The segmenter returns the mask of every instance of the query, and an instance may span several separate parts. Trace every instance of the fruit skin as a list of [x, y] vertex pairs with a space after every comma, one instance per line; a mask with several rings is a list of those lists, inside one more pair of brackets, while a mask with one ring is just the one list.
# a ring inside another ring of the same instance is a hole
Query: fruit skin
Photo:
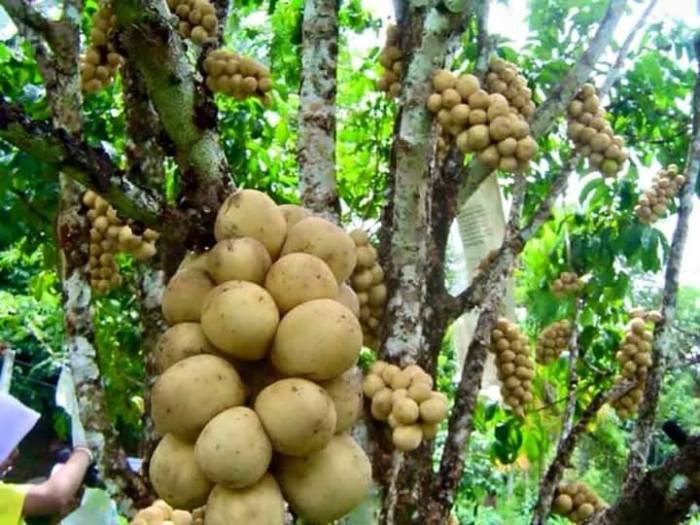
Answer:
[[392, 440], [397, 450], [404, 452], [409, 452], [415, 450], [420, 446], [422, 439], [422, 429], [420, 425], [414, 424], [412, 425], [398, 425], [393, 431], [392, 436]]
[[242, 488], [255, 484], [266, 472], [272, 458], [272, 447], [257, 415], [252, 409], [245, 407], [234, 407], [217, 415], [206, 425], [196, 441], [195, 456], [197, 463], [208, 480], [232, 488]]
[[190, 357], [201, 354], [213, 354], [217, 351], [206, 338], [199, 323], [187, 322], [176, 324], [163, 333], [157, 342], [155, 355], [156, 363], [159, 373], [162, 373], [176, 363]]
[[275, 301], [265, 289], [253, 283], [242, 281], [230, 281], [217, 286], [206, 296], [202, 306], [201, 324], [206, 337], [223, 353], [242, 360], [254, 361], [266, 357], [278, 326], [280, 315]]
[[237, 239], [226, 239], [217, 243], [207, 255], [207, 269], [209, 274], [217, 284], [233, 280], [249, 281], [261, 285], [272, 263], [270, 255], [264, 245], [255, 239], [251, 238], [239, 238]]
[[254, 485], [243, 489], [228, 489], [222, 486], [218, 485], [212, 490], [207, 502], [204, 525], [212, 525], [252, 524], [259, 525], [284, 525], [284, 503], [279, 486], [271, 474], [267, 474]]
[[189, 510], [204, 504], [213, 485], [205, 477], [199, 468], [195, 460], [193, 445], [170, 434], [166, 434], [157, 446], [151, 458], [149, 466], [149, 478], [158, 496], [174, 507]]
[[189, 268], [177, 272], [167, 285], [162, 298], [162, 311], [165, 318], [171, 325], [184, 322], [199, 322], [201, 317], [201, 309], [206, 295], [214, 288], [214, 284], [207, 274], [202, 270], [194, 268]]
[[333, 401], [337, 417], [335, 433], [339, 433], [350, 429], [355, 422], [359, 417], [362, 410], [362, 374], [358, 367], [354, 367], [332, 380], [321, 383], [321, 385], [326, 391]]
[[302, 220], [290, 228], [280, 255], [301, 252], [316, 256], [327, 263], [339, 283], [347, 280], [353, 273], [356, 263], [356, 257], [355, 244], [350, 236], [333, 223], [318, 217], [311, 217]]
[[360, 305], [358, 296], [350, 286], [342, 282], [338, 287], [338, 294], [335, 300], [347, 307], [357, 318], [360, 314]]
[[317, 299], [336, 299], [338, 295], [338, 286], [334, 275], [326, 263], [317, 257], [304, 253], [292, 253], [282, 257], [272, 265], [265, 279], [265, 288], [273, 297], [281, 313], [284, 314], [300, 304]]
[[297, 205], [289, 204], [284, 205], [280, 205], [278, 208], [282, 213], [286, 221], [288, 228], [290, 228], [300, 221], [304, 219], [312, 216], [312, 212], [306, 208]]
[[278, 381], [262, 390], [255, 401], [254, 408], [259, 417], [275, 451], [284, 454], [294, 456], [306, 456], [325, 447], [335, 432], [337, 417], [333, 401], [323, 387], [304, 379], [290, 378]]
[[282, 247], [287, 233], [287, 224], [284, 216], [272, 199], [264, 193], [254, 190], [241, 190], [232, 194], [224, 201], [217, 214], [214, 231], [216, 240], [219, 241], [230, 238], [251, 237], [261, 242], [266, 248], [273, 259], [277, 257]]
[[325, 448], [305, 458], [281, 456], [276, 469], [276, 475], [286, 499], [297, 514], [310, 522], [322, 524], [332, 522], [346, 514], [361, 503], [368, 496], [371, 480], [371, 466], [368, 458], [360, 446], [348, 434], [340, 434], [333, 437]]
[[245, 399], [245, 387], [235, 368], [227, 360], [211, 355], [203, 354], [188, 358], [175, 364], [160, 376], [153, 387], [151, 403], [151, 414], [158, 432], [162, 435], [171, 433], [182, 439], [193, 441], [211, 418], [226, 409], [242, 405]]
[[287, 314], [279, 324], [270, 355], [273, 365], [283, 374], [321, 381], [334, 378], [350, 368], [356, 363], [362, 344], [362, 332], [359, 322], [352, 312], [335, 300], [319, 299], [299, 305]]

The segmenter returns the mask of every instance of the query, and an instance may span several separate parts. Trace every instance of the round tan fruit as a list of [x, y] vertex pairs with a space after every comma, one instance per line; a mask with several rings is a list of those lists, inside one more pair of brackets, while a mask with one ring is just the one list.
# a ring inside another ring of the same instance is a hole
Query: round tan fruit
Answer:
[[272, 263], [269, 253], [263, 244], [252, 238], [238, 238], [234, 239], [226, 239], [216, 244], [209, 253], [207, 259], [207, 268], [209, 274], [217, 284], [234, 280], [249, 281], [258, 284], [262, 284]]
[[300, 221], [289, 230], [286, 240], [282, 249], [282, 255], [301, 252], [316, 256], [327, 263], [339, 283], [348, 279], [354, 270], [356, 263], [356, 257], [355, 244], [350, 236], [337, 226], [327, 220], [316, 217], [310, 217]]
[[360, 314], [360, 305], [358, 296], [350, 286], [342, 282], [338, 287], [338, 293], [336, 300], [347, 308], [358, 318]]
[[255, 284], [243, 281], [230, 281], [216, 287], [205, 298], [202, 308], [202, 328], [207, 338], [221, 351], [236, 358], [249, 361], [263, 359], [267, 354], [279, 322], [279, 312], [274, 300], [266, 290]]
[[258, 396], [255, 402], [255, 410], [259, 417], [275, 451], [291, 456], [306, 456], [325, 447], [335, 432], [337, 418], [333, 401], [322, 387], [304, 379], [290, 378], [276, 382], [265, 388]]
[[201, 470], [210, 481], [232, 488], [243, 488], [254, 484], [264, 475], [268, 468], [272, 457], [272, 447], [268, 438], [256, 413], [248, 407], [234, 407], [217, 415], [206, 425], [196, 441], [195, 450], [195, 457]]
[[346, 514], [361, 503], [367, 496], [371, 481], [371, 465], [362, 448], [347, 434], [340, 434], [333, 437], [325, 448], [305, 458], [287, 457], [280, 457], [277, 473], [277, 477], [285, 497], [295, 512], [308, 521], [315, 523], [330, 523]]
[[400, 425], [409, 425], [415, 423], [419, 416], [419, 407], [415, 400], [408, 397], [404, 397], [397, 400], [393, 405], [392, 413]]
[[570, 496], [566, 494], [561, 494], [554, 500], [554, 508], [557, 513], [562, 514], [568, 514], [572, 510], [573, 506], [573, 502]]
[[347, 371], [334, 379], [325, 382], [321, 384], [333, 401], [337, 417], [335, 433], [343, 432], [351, 428], [360, 415], [362, 408], [362, 375], [359, 369], [356, 367]]
[[214, 284], [209, 277], [203, 270], [195, 269], [185, 269], [175, 274], [166, 287], [162, 300], [162, 309], [164, 317], [171, 325], [184, 322], [200, 322], [202, 305], [204, 298], [213, 288]]
[[273, 365], [281, 372], [290, 376], [305, 377], [314, 380], [325, 380], [333, 378], [352, 367], [356, 363], [362, 344], [362, 331], [359, 322], [352, 312], [336, 301], [327, 299], [320, 299], [305, 303], [296, 307], [283, 318], [279, 325], [270, 354]]
[[338, 286], [334, 275], [326, 263], [317, 257], [304, 253], [292, 253], [282, 257], [272, 265], [265, 279], [265, 287], [274, 299], [281, 313], [286, 313], [301, 304], [317, 299], [335, 299], [338, 295]]
[[192, 516], [189, 512], [182, 510], [173, 510], [170, 518], [173, 524], [174, 525], [192, 525], [193, 520]]
[[162, 435], [171, 433], [182, 439], [193, 441], [211, 418], [229, 408], [243, 404], [245, 397], [245, 388], [235, 368], [224, 359], [211, 355], [202, 354], [188, 358], [173, 365], [158, 378], [152, 390], [151, 412], [157, 431]]
[[427, 423], [439, 423], [447, 416], [447, 404], [443, 397], [434, 396], [420, 404], [420, 414], [423, 421]]
[[265, 194], [255, 190], [240, 190], [229, 196], [224, 202], [218, 212], [214, 231], [217, 242], [228, 238], [251, 237], [261, 242], [267, 249], [273, 259], [277, 257], [284, 242], [287, 230], [287, 226], [284, 216], [272, 199]]
[[393, 444], [399, 451], [408, 452], [415, 450], [420, 446], [422, 439], [422, 430], [421, 425], [415, 424], [411, 425], [399, 425], [393, 430], [392, 437]]
[[217, 351], [206, 339], [199, 323], [186, 322], [184, 323], [179, 323], [169, 328], [159, 339], [156, 346], [156, 363], [159, 373], [162, 373], [176, 363], [190, 357], [201, 354], [212, 354]]
[[206, 525], [254, 524], [259, 525], [284, 525], [284, 502], [278, 484], [270, 474], [266, 474], [263, 478], [254, 485], [243, 489], [229, 489], [217, 484], [212, 491], [207, 501], [205, 521]]
[[300, 221], [304, 219], [312, 216], [312, 212], [306, 208], [297, 205], [289, 204], [285, 204], [278, 207], [282, 213], [286, 221], [288, 228], [290, 228]]
[[174, 507], [185, 509], [190, 509], [200, 506], [205, 503], [212, 486], [201, 471], [196, 463], [193, 444], [179, 439], [171, 434], [166, 434], [157, 446], [151, 458], [149, 469], [149, 478], [158, 496]]

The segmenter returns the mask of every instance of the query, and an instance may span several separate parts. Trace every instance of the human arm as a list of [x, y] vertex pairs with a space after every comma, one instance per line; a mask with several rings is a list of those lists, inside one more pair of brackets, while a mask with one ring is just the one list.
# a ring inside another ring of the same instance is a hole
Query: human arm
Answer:
[[67, 507], [73, 500], [83, 481], [86, 472], [93, 460], [89, 450], [77, 447], [67, 462], [44, 482], [29, 487], [24, 501], [23, 512], [24, 517], [44, 516], [56, 513]]

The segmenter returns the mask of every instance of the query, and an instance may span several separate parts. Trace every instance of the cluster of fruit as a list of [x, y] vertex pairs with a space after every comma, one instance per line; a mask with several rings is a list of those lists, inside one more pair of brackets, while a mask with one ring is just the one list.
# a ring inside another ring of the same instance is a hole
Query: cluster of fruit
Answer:
[[83, 91], [90, 93], [96, 92], [108, 86], [114, 79], [119, 68], [124, 62], [123, 57], [115, 51], [111, 41], [116, 27], [116, 17], [112, 12], [111, 4], [104, 4], [95, 13], [92, 18], [93, 27], [90, 33], [90, 44], [87, 51], [81, 58], [81, 86]]
[[515, 414], [520, 417], [524, 417], [524, 407], [533, 401], [532, 386], [532, 380], [534, 376], [534, 365], [530, 356], [530, 347], [528, 339], [520, 330], [519, 326], [506, 318], [499, 318], [492, 332], [490, 351], [496, 355], [496, 364], [498, 371], [498, 378], [502, 381], [501, 393], [506, 404], [510, 406]]
[[531, 137], [528, 123], [515, 106], [511, 106], [507, 98], [499, 93], [489, 93], [481, 88], [478, 78], [469, 74], [458, 76], [447, 70], [437, 70], [433, 78], [434, 92], [428, 97], [427, 106], [430, 111], [437, 114], [441, 135], [438, 140], [438, 153], [443, 153], [453, 140], [462, 153], [476, 153], [477, 159], [486, 166], [512, 172], [527, 169], [530, 160], [538, 149], [537, 142]]
[[162, 437], [151, 459], [149, 477], [158, 495], [174, 507], [189, 509], [206, 504], [206, 525], [222, 525], [251, 522], [282, 525], [285, 499], [296, 514], [313, 523], [331, 523], [365, 500], [371, 481], [371, 466], [362, 448], [346, 433], [362, 411], [362, 380], [356, 364], [362, 345], [362, 331], [356, 315], [340, 301], [339, 286], [352, 275], [356, 261], [355, 242], [341, 228], [296, 206], [277, 206], [266, 194], [249, 189], [232, 194], [219, 209], [214, 230], [217, 243], [211, 250], [181, 266], [166, 287], [162, 302], [163, 315], [171, 325], [159, 342], [156, 356], [161, 373], [152, 390], [151, 414], [158, 432]]
[[115, 259], [115, 255], [120, 252], [132, 254], [136, 260], [147, 260], [156, 255], [155, 243], [159, 233], [147, 228], [142, 235], [135, 234], [130, 226], [120, 219], [115, 209], [104, 199], [89, 189], [83, 195], [82, 202], [88, 208], [87, 217], [91, 225], [88, 269], [91, 286], [95, 291], [103, 294], [121, 285], [122, 281]]
[[157, 500], [150, 506], [139, 511], [131, 521], [129, 525], [204, 525], [205, 521], [205, 508], [203, 507], [190, 511], [174, 509], [167, 503], [163, 500]]
[[204, 44], [208, 39], [216, 36], [218, 31], [218, 20], [214, 5], [207, 0], [168, 0], [168, 5], [171, 11], [177, 15], [180, 20], [178, 28], [180, 35], [184, 38], [188, 38], [194, 43], [198, 45]]
[[606, 112], [597, 96], [595, 87], [590, 84], [585, 84], [568, 107], [568, 135], [573, 141], [578, 152], [589, 160], [590, 165], [598, 170], [606, 177], [613, 176], [619, 172], [629, 155], [622, 138], [614, 135], [611, 127], [606, 118]]
[[653, 330], [649, 328], [647, 323], [657, 323], [661, 318], [660, 314], [654, 311], [648, 312], [641, 310], [633, 310], [630, 315], [632, 318], [629, 324], [624, 338], [620, 344], [619, 349], [616, 354], [616, 360], [621, 364], [621, 372], [617, 382], [634, 379], [634, 387], [619, 398], [613, 401], [612, 405], [620, 418], [626, 419], [636, 412], [642, 400], [649, 368], [652, 364], [652, 344], [654, 337]]
[[651, 188], [647, 189], [639, 198], [635, 208], [635, 212], [640, 221], [646, 224], [652, 224], [665, 215], [669, 204], [677, 194], [680, 189], [685, 183], [685, 177], [679, 173], [677, 165], [672, 164], [666, 169], [660, 171], [654, 178]]
[[551, 324], [544, 329], [538, 337], [536, 345], [536, 361], [541, 364], [546, 365], [555, 361], [567, 349], [572, 331], [571, 323], [567, 320], [561, 320]]
[[550, 289], [553, 295], [558, 298], [562, 298], [569, 294], [576, 295], [583, 289], [584, 285], [583, 281], [573, 272], [563, 272], [550, 284]]
[[579, 483], [560, 483], [556, 489], [553, 509], [555, 513], [566, 518], [575, 523], [579, 523], [583, 522], [598, 512], [602, 511], [606, 506], [605, 502], [585, 483], [577, 482]]
[[382, 324], [387, 296], [387, 288], [384, 282], [384, 272], [378, 261], [377, 250], [372, 246], [366, 233], [361, 230], [355, 230], [350, 233], [356, 246], [357, 264], [351, 280], [352, 287], [359, 301], [360, 313], [360, 320], [363, 331], [363, 343], [366, 347], [377, 349], [380, 341]]
[[380, 63], [384, 69], [382, 75], [377, 82], [377, 88], [386, 93], [388, 97], [396, 98], [400, 95], [401, 89], [400, 79], [403, 66], [402, 57], [402, 53], [399, 47], [398, 36], [398, 29], [396, 25], [390, 25], [387, 29], [386, 43], [380, 54]]
[[417, 449], [423, 440], [432, 440], [437, 434], [439, 424], [447, 417], [447, 399], [442, 393], [433, 390], [433, 378], [418, 365], [410, 365], [402, 369], [395, 365], [380, 361], [375, 361], [363, 383], [364, 394], [371, 399], [371, 412], [374, 418], [380, 421], [386, 421], [392, 429], [392, 440], [396, 448], [404, 453]]
[[516, 108], [521, 115], [527, 120], [530, 120], [534, 113], [536, 108], [532, 98], [532, 92], [527, 85], [527, 80], [519, 71], [515, 64], [499, 58], [494, 58], [490, 63], [489, 71], [486, 76], [485, 86], [488, 91], [492, 93], [498, 93], [504, 95], [512, 107]]
[[223, 49], [218, 49], [208, 54], [204, 64], [204, 69], [207, 74], [206, 83], [211, 91], [231, 96], [240, 101], [250, 97], [258, 97], [265, 105], [271, 101], [268, 93], [272, 88], [272, 82], [269, 69], [265, 66], [250, 58], [242, 56], [231, 51]]

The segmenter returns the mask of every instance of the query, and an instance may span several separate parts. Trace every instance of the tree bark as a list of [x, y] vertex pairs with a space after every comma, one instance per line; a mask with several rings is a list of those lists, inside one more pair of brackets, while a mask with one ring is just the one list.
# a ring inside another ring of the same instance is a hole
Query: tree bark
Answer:
[[675, 493], [671, 493], [670, 486], [674, 478], [679, 475], [685, 476], [686, 480], [700, 472], [700, 435], [692, 438], [675, 454], [658, 467], [645, 474], [632, 490], [624, 492], [614, 505], [595, 518], [592, 522], [596, 525], [624, 525], [636, 523], [642, 523], [650, 525], [674, 525], [685, 521], [692, 505], [700, 500], [700, 489], [690, 483]]
[[336, 119], [336, 86], [338, 41], [338, 0], [308, 0], [304, 5], [302, 36], [302, 62], [297, 156], [300, 171], [299, 185], [302, 204], [316, 213], [338, 222], [340, 215], [340, 204], [336, 189], [335, 159]]
[[182, 191], [178, 204], [178, 210], [167, 210], [178, 215], [179, 228], [163, 233], [190, 249], [201, 249], [213, 244], [213, 225], [219, 206], [233, 188], [227, 164], [217, 131], [217, 115], [211, 104], [207, 104], [204, 89], [195, 80], [195, 73], [185, 52], [185, 44], [170, 23], [170, 14], [166, 3], [154, 0], [125, 0], [115, 4], [115, 12], [122, 29], [119, 36], [119, 46], [127, 51], [127, 60], [134, 63], [143, 77], [149, 97], [158, 114], [162, 127], [175, 148], [175, 159], [179, 166]]
[[652, 353], [653, 363], [646, 381], [644, 396], [639, 409], [639, 413], [630, 443], [626, 478], [623, 493], [627, 494], [635, 490], [635, 486], [642, 477], [646, 466], [655, 421], [658, 402], [667, 365], [672, 337], [672, 326], [675, 318], [679, 278], [682, 258], [688, 235], [689, 222], [693, 207], [693, 202], [700, 164], [700, 53], [700, 35], [694, 42], [698, 67], [693, 99], [692, 133], [685, 169], [686, 182], [679, 195], [678, 217], [667, 261], [661, 311], [663, 319], [656, 325]]

